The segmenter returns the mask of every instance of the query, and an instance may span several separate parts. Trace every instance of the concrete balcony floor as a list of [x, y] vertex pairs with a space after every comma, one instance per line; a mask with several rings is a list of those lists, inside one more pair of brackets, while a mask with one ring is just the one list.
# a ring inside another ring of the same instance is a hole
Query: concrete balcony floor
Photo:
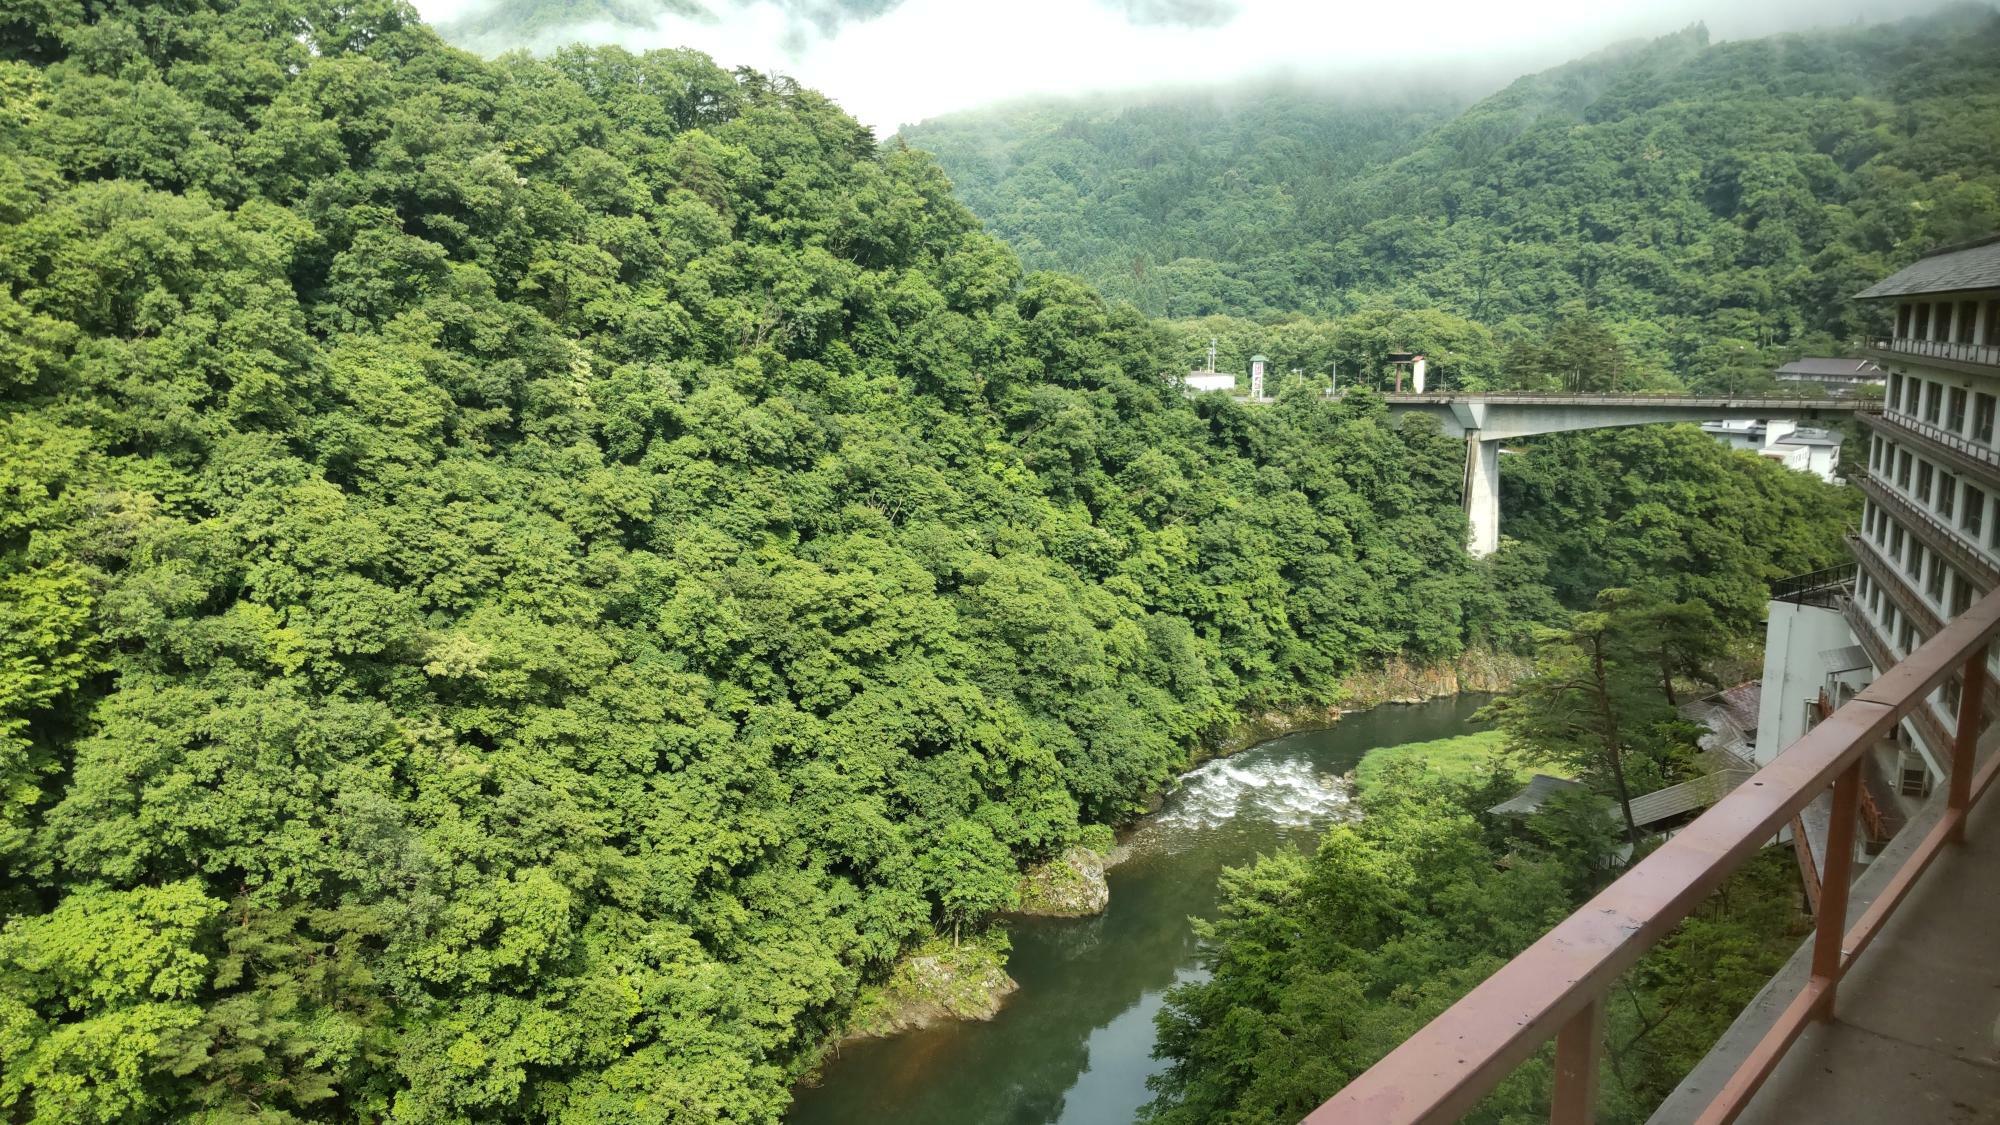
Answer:
[[[1807, 1028], [1738, 1121], [1751, 1125], [1784, 1123], [2000, 1125], [2000, 921], [2000, 792], [1990, 792], [1970, 818], [1967, 844], [1945, 848], [1840, 985], [1834, 1020]], [[1678, 1125], [1695, 1119], [1805, 981], [1810, 957], [1804, 945], [1651, 1119], [1652, 1125]], [[1850, 925], [1944, 810], [1940, 791], [1865, 870], [1851, 892]]]

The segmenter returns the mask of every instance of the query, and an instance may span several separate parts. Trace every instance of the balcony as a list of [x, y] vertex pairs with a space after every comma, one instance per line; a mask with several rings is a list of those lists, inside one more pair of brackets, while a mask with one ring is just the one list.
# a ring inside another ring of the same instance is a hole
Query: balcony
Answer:
[[1880, 358], [1920, 358], [1974, 374], [1991, 374], [2000, 367], [2000, 345], [1959, 343], [1904, 337], [1870, 337], [1864, 341], [1865, 349]]
[[[1995, 903], [2000, 901], [2000, 834], [1990, 810], [1973, 810], [1996, 776], [1996, 758], [1974, 764], [1984, 732], [1988, 645], [2000, 634], [2000, 592], [1975, 604], [1549, 933], [1308, 1116], [1307, 1122], [1440, 1123], [1459, 1119], [1553, 1037], [1556, 1075], [1549, 1116], [1556, 1123], [1588, 1123], [1594, 1118], [1604, 999], [1617, 980], [1830, 785], [1832, 810], [1815, 935], [1662, 1110], [1656, 1121], [1939, 1121], [1978, 1117], [2000, 1100], [2000, 1072], [1991, 1065], [1991, 1002], [2000, 986], [2000, 960], [1991, 956]], [[1950, 747], [1950, 784], [1854, 885], [1853, 878], [1864, 757], [1954, 673], [1966, 677]], [[1889, 952], [1862, 960], [1878, 939]]]
[[1772, 584], [1770, 591], [1771, 600], [1838, 610], [1852, 594], [1856, 569], [1855, 564], [1843, 564], [1802, 575], [1786, 578]]
[[1871, 476], [1858, 479], [1856, 483], [1863, 494], [1875, 502], [1878, 508], [1983, 588], [1990, 590], [2000, 585], [2000, 566], [1977, 545], [1968, 541], [1963, 533], [1928, 509], [1917, 504], [1902, 493]]
[[1955, 467], [1960, 472], [1977, 480], [2000, 481], [2000, 450], [1906, 415], [1893, 412], [1862, 415], [1862, 422], [1893, 441], [1925, 446]]

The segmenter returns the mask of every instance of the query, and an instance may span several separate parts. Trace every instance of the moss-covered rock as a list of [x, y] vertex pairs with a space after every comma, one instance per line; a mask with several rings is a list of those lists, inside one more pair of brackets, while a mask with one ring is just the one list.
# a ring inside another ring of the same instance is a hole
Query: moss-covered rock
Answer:
[[952, 1020], [987, 1020], [998, 1013], [1006, 997], [1019, 987], [1004, 969], [1008, 947], [1005, 931], [995, 928], [955, 946], [949, 939], [938, 938], [905, 955], [885, 981], [866, 989], [853, 1008], [845, 1039], [883, 1037]]
[[1030, 868], [1021, 880], [1019, 913], [1029, 915], [1064, 917], [1079, 917], [1101, 913], [1108, 904], [1110, 892], [1105, 872], [1114, 860], [1114, 850], [1078, 844], [1055, 858]]

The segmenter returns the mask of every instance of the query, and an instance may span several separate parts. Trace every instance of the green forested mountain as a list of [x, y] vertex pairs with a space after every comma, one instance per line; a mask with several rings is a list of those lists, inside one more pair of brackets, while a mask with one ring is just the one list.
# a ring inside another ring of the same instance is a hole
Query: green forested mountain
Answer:
[[1303, 216], [1335, 208], [1354, 186], [1464, 109], [1468, 98], [1395, 84], [1371, 94], [1351, 94], [1307, 84], [1279, 83], [1236, 89], [1148, 95], [1102, 95], [1082, 101], [1035, 101], [945, 117], [902, 129], [900, 141], [936, 154], [966, 204], [1030, 263], [1078, 274], [1155, 315], [1188, 316], [1213, 312], [1314, 311], [1325, 305], [1300, 291], [1295, 259]]
[[[1292, 89], [1244, 93], [1234, 115], [1197, 110], [1205, 151], [1240, 154], [1172, 190], [1162, 119], [1180, 111], [1176, 103], [1003, 110], [955, 116], [904, 130], [907, 143], [933, 151], [972, 208], [1035, 267], [1070, 269], [1157, 316], [1337, 314], [1379, 306], [1434, 308], [1486, 324], [1510, 344], [1580, 311], [1601, 317], [1644, 366], [1694, 377], [1770, 349], [1826, 348], [1863, 328], [1865, 315], [1843, 298], [1926, 248], [2000, 227], [2000, 16], [1984, 6], [1898, 23], [1712, 44], [1700, 28], [1649, 43], [1626, 45], [1516, 82], [1417, 139], [1397, 135], [1422, 117], [1366, 105], [1337, 113]], [[1318, 143], [1322, 113], [1371, 142]], [[1346, 153], [1387, 161], [1351, 170]]]
[[[1242, 708], [1330, 698], [1345, 671], [1388, 656], [1438, 661], [1474, 643], [1513, 644], [1568, 591], [1610, 579], [1731, 589], [1822, 564], [1843, 503], [1830, 489], [1678, 430], [1624, 455], [1627, 492], [1682, 497], [1631, 522], [1607, 492], [1549, 487], [1540, 524], [1602, 548], [1588, 560], [1531, 541], [1479, 565], [1464, 557], [1457, 443], [1391, 422], [1377, 400], [1189, 403], [1166, 381], [1171, 334], [1068, 277], [1030, 273], [957, 202], [928, 156], [885, 149], [820, 95], [686, 53], [577, 50], [487, 62], [445, 46], [403, 5], [380, 0], [114, 1], [12, 7], [0, 22], [0, 1043], [0, 1111], [9, 1121], [759, 1121], [772, 1119], [862, 986], [914, 943], [1009, 905], [1018, 867], [1135, 808]], [[1719, 569], [1692, 493], [1746, 506], [1761, 535]], [[1656, 573], [1626, 574], [1635, 535], [1664, 558]]]

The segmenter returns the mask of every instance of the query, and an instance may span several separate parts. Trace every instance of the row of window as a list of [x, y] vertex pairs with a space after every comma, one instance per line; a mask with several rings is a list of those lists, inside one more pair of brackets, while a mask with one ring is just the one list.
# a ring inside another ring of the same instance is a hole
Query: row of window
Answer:
[[[1993, 342], [2000, 327], [2000, 298], [1983, 301], [1975, 300], [1903, 302], [1898, 308], [1896, 335], [1900, 338], [1968, 344]], [[1985, 340], [1980, 340], [1982, 315]]]
[[[1929, 632], [1899, 606], [1892, 595], [1865, 568], [1856, 579], [1856, 598], [1884, 642], [1891, 647], [1891, 660], [1902, 661], [1929, 637]], [[1972, 591], [1966, 579], [1925, 548], [1916, 547], [1911, 556], [1927, 558], [1927, 562], [1915, 562], [1909, 569], [1910, 573], [1927, 569], [1932, 575], [1948, 575], [1954, 604], [1963, 603], [1953, 616], [1970, 606]], [[1929, 698], [1947, 728], [1955, 722], [1961, 694], [1961, 675], [1954, 675]], [[1989, 656], [1989, 669], [1993, 668], [2000, 656]], [[1928, 600], [1933, 597], [1928, 588], [1924, 594]]]
[[[1946, 527], [1955, 527], [1973, 547], [2000, 552], [2000, 511], [1988, 519], [1988, 492], [1893, 440], [1875, 434], [1870, 445], [1870, 471], [1876, 481], [1899, 492], [1919, 507], [1931, 511]], [[1866, 506], [1870, 517], [1874, 515], [1874, 504]]]
[[1953, 386], [1938, 380], [1907, 376], [1900, 372], [1891, 372], [1884, 405], [1891, 412], [1912, 418], [1988, 446], [1993, 446], [1996, 410], [1996, 396], [1986, 392], [1972, 392], [1965, 386]]
[[1870, 502], [1864, 510], [1864, 532], [1894, 566], [1908, 577], [1907, 588], [1921, 591], [1924, 600], [1940, 619], [1948, 620], [1966, 611], [1981, 592], [1966, 575], [1961, 574], [1940, 555]]

